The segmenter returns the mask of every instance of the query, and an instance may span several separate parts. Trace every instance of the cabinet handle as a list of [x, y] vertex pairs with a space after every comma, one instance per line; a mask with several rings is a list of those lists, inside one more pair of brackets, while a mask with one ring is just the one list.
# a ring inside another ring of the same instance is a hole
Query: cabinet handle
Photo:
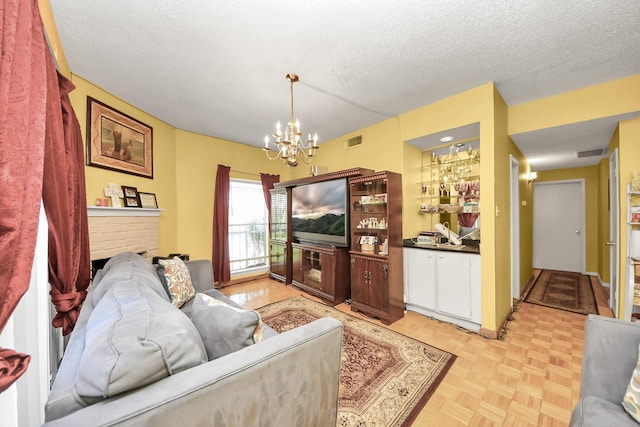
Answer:
[[355, 259], [353, 258], [351, 258], [351, 264], [352, 268], [355, 267]]
[[386, 264], [385, 264], [383, 266], [383, 274], [386, 279], [388, 275], [388, 273], [389, 266]]

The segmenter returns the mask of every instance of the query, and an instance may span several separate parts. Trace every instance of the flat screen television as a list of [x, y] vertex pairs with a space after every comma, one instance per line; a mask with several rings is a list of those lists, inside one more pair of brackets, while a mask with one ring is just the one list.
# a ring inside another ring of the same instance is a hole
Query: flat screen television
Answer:
[[334, 180], [323, 181], [292, 187], [292, 233], [295, 238], [302, 242], [341, 247], [349, 247], [349, 228], [347, 206], [348, 184], [347, 179], [338, 179]]

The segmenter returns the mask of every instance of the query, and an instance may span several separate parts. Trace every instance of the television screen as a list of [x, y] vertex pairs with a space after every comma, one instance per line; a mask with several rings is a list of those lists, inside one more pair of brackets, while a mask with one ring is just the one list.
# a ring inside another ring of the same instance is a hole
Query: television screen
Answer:
[[297, 186], [292, 189], [292, 235], [301, 241], [320, 244], [326, 244], [334, 246], [348, 246], [348, 238], [349, 234], [347, 208], [347, 189], [348, 184], [346, 179], [324, 181]]

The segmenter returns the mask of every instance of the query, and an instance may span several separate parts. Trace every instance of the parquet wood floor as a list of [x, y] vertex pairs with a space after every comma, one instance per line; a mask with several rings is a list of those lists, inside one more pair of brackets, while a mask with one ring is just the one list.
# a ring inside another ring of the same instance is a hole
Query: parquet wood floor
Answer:
[[[408, 311], [404, 318], [392, 324], [389, 328], [457, 355], [454, 365], [415, 421], [413, 426], [566, 426], [579, 395], [584, 325], [587, 316], [520, 302], [506, 326], [506, 332], [501, 340], [491, 340], [449, 324]], [[299, 289], [265, 278], [223, 288], [222, 292], [247, 308], [255, 308], [300, 294], [315, 299]], [[362, 314], [353, 314], [347, 304], [339, 304], [336, 308], [364, 318]], [[379, 321], [367, 319], [383, 326]]]

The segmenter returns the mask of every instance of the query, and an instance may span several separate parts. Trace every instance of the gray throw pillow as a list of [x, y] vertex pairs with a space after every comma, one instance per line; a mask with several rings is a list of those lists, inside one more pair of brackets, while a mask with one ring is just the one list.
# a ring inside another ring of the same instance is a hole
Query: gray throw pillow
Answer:
[[204, 343], [209, 361], [236, 351], [242, 348], [263, 340], [263, 327], [261, 318], [258, 311], [239, 309], [202, 293], [197, 293], [194, 299], [191, 314], [191, 319], [198, 331]]
[[95, 307], [87, 323], [85, 338], [85, 347], [80, 360], [74, 384], [75, 393], [86, 403], [90, 404], [125, 391], [149, 384], [207, 361], [206, 351], [197, 330], [189, 319], [180, 310], [158, 295], [143, 282], [132, 279], [112, 285]]

